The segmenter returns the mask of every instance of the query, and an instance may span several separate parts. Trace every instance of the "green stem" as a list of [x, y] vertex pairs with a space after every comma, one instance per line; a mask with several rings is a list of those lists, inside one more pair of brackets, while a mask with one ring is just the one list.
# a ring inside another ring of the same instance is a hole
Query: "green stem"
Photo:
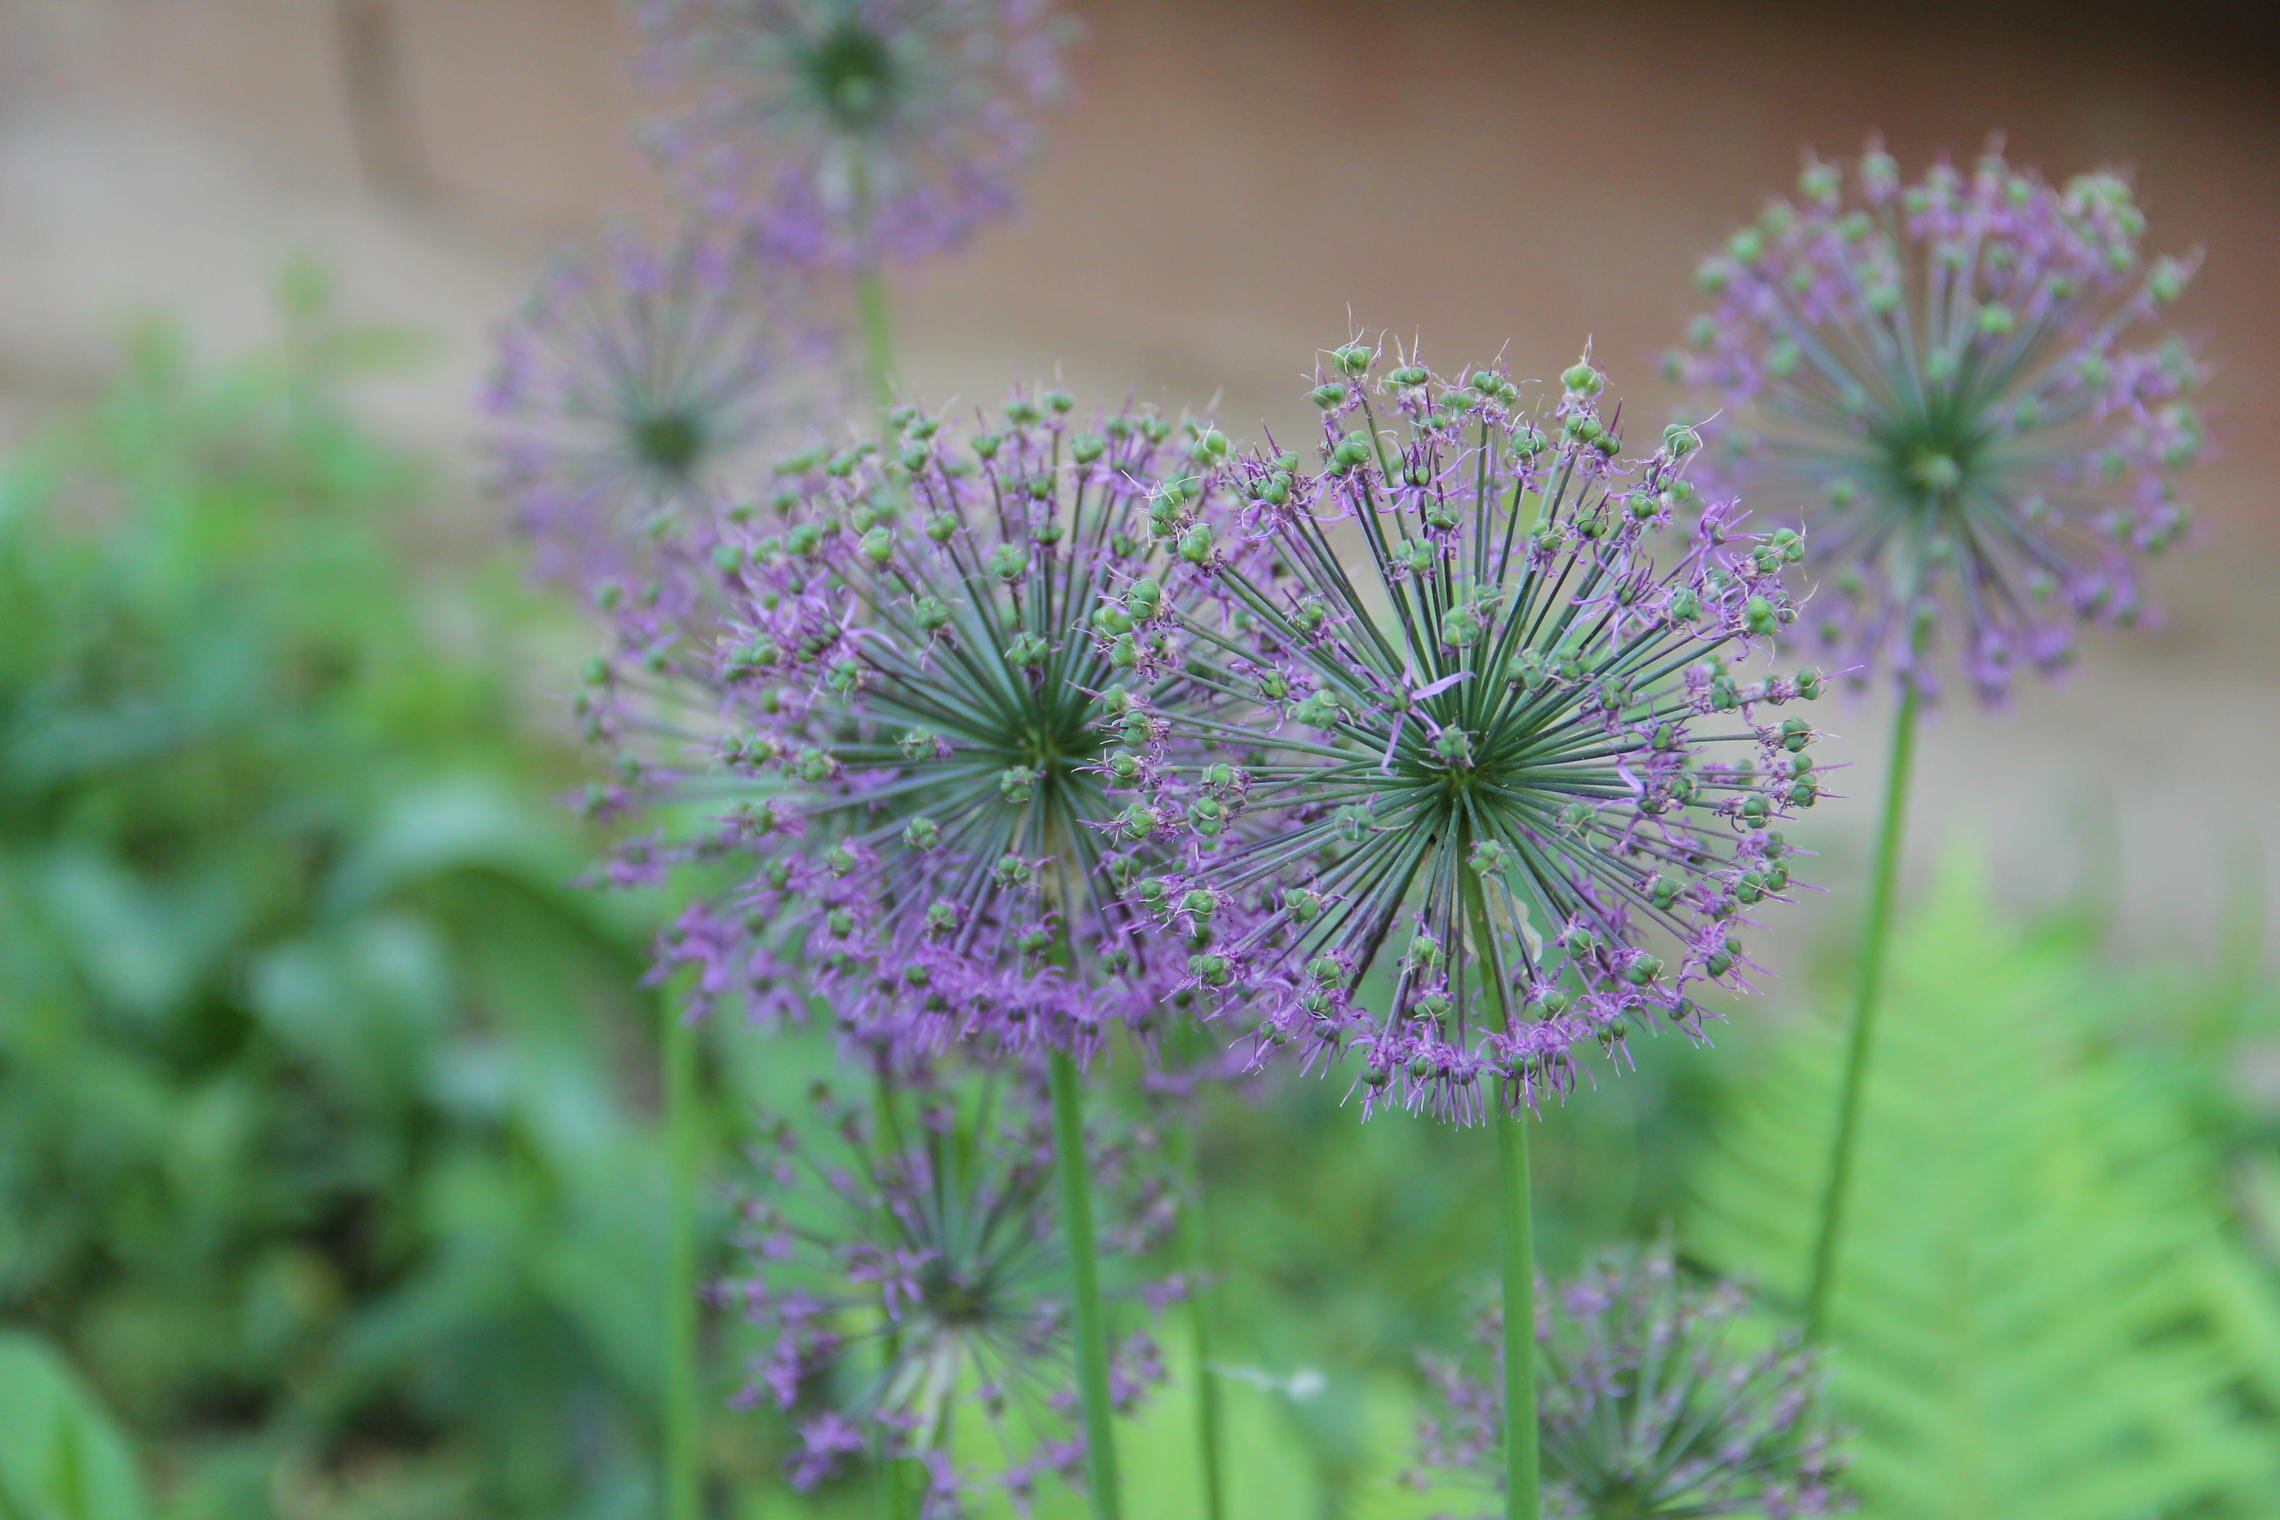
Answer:
[[1902, 844], [1904, 818], [1919, 710], [1919, 692], [1914, 682], [1904, 680], [1896, 716], [1880, 833], [1874, 859], [1858, 982], [1849, 1031], [1845, 1071], [1807, 1298], [1806, 1339], [1819, 1343], [1826, 1335], [1845, 1206], [1856, 1149], [1875, 1014], [1881, 993]]
[[1540, 1513], [1540, 1458], [1537, 1415], [1533, 1237], [1529, 1148], [1531, 1118], [1524, 1113], [1503, 1113], [1497, 1117], [1499, 1165], [1499, 1215], [1503, 1294], [1507, 1475], [1506, 1520], [1536, 1520]]
[[666, 1377], [664, 1423], [666, 1520], [700, 1520], [702, 1513], [702, 1459], [696, 1218], [701, 1160], [701, 1116], [697, 1099], [698, 1043], [696, 1028], [686, 1018], [667, 1010], [662, 1045], [663, 1103], [668, 1153], [666, 1312]]
[[[872, 1138], [882, 1168], [890, 1169], [900, 1164], [900, 1127], [895, 1108], [896, 1085], [890, 1063], [881, 1055], [874, 1067], [874, 1110], [875, 1132]], [[876, 1439], [873, 1455], [877, 1470], [877, 1490], [881, 1520], [904, 1520], [906, 1507], [902, 1468], [883, 1433]], [[891, 1378], [898, 1353], [899, 1333], [891, 1320], [884, 1325], [881, 1337], [882, 1368]], [[891, 1205], [885, 1209], [889, 1240], [894, 1237], [895, 1222]]]
[[881, 1520], [905, 1520], [904, 1492], [899, 1462], [886, 1450], [883, 1438], [875, 1447], [874, 1454], [877, 1470], [877, 1493]]
[[1191, 1114], [1188, 1122], [1175, 1126], [1172, 1139], [1187, 1191], [1186, 1210], [1182, 1233], [1185, 1265], [1189, 1278], [1188, 1313], [1197, 1369], [1195, 1434], [1205, 1497], [1204, 1520], [1225, 1520], [1223, 1439], [1218, 1380], [1214, 1367], [1210, 1281], [1213, 1259], [1198, 1150]]
[[876, 267], [866, 267], [856, 276], [856, 293], [867, 371], [876, 406], [882, 418], [896, 404], [896, 393], [891, 322], [887, 289], [883, 274]]
[[[1498, 1138], [1498, 1209], [1503, 1305], [1506, 1478], [1506, 1520], [1539, 1520], [1541, 1509], [1540, 1456], [1536, 1382], [1535, 1273], [1529, 1151], [1531, 1118], [1514, 1102], [1501, 1104], [1492, 1119]], [[1495, 998], [1501, 1023], [1509, 1030], [1513, 1015], [1480, 879], [1467, 872], [1465, 895], [1479, 973]]]
[[1088, 1484], [1093, 1520], [1119, 1520], [1120, 1511], [1109, 1380], [1107, 1330], [1099, 1286], [1089, 1167], [1086, 1157], [1081, 1082], [1072, 1056], [1056, 1049], [1049, 1059], [1049, 1078], [1063, 1228], [1069, 1260], [1076, 1361], [1086, 1443]]

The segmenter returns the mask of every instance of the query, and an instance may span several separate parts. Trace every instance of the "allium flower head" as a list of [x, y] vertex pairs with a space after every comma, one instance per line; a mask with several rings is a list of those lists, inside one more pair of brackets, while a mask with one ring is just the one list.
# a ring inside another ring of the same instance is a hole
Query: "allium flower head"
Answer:
[[1772, 711], [1821, 689], [1814, 670], [1750, 679], [1731, 661], [1767, 644], [1796, 613], [1780, 578], [1801, 550], [1795, 534], [1748, 535], [1733, 504], [1713, 504], [1675, 541], [1658, 545], [1693, 432], [1675, 429], [1647, 459], [1624, 465], [1618, 415], [1601, 411], [1602, 374], [1583, 361], [1566, 371], [1548, 415], [1531, 419], [1518, 385], [1496, 368], [1450, 383], [1407, 361], [1371, 382], [1377, 353], [1357, 343], [1331, 353], [1313, 398], [1323, 411], [1322, 469], [1308, 472], [1291, 452], [1242, 461], [1239, 510], [1208, 570], [1217, 598], [1169, 597], [1130, 610], [1146, 636], [1144, 668], [1178, 701], [1148, 712], [1162, 745], [1141, 772], [1140, 796], [1182, 847], [1176, 867], [1141, 882], [1137, 900], [1183, 933], [1235, 920], [1190, 962], [1192, 979], [1256, 1021], [1260, 1056], [1288, 1046], [1308, 1064], [1356, 1049], [1366, 1112], [1387, 1101], [1470, 1122], [1496, 1097], [1514, 1111], [1572, 1087], [1575, 1048], [1598, 1044], [1620, 1059], [1630, 1030], [1667, 1023], [1700, 1035], [1700, 983], [1740, 984], [1748, 914], [1790, 888], [1790, 849], [1772, 825], [1819, 796], [1806, 719]]
[[864, 266], [922, 256], [961, 243], [979, 224], [1011, 213], [1019, 174], [1035, 152], [1034, 117], [1061, 94], [1064, 21], [1045, 0], [644, 0], [637, 8], [650, 71], [665, 81], [688, 79], [702, 94], [695, 109], [657, 123], [653, 145], [713, 212], [748, 223], [775, 252], [799, 262]]
[[541, 573], [559, 579], [610, 573], [637, 559], [644, 541], [668, 529], [700, 528], [743, 474], [787, 443], [827, 367], [831, 344], [818, 332], [801, 326], [728, 237], [697, 228], [660, 247], [629, 227], [615, 225], [593, 243], [553, 254], [521, 312], [498, 333], [494, 367], [482, 400], [493, 425], [488, 443], [498, 490], [513, 504], [520, 526], [533, 540]]
[[932, 416], [896, 411], [888, 443], [790, 460], [774, 499], [784, 516], [722, 558], [724, 618], [710, 643], [665, 652], [631, 642], [604, 683], [672, 685], [715, 719], [708, 763], [640, 770], [627, 799], [713, 798], [713, 826], [679, 853], [742, 862], [738, 890], [685, 920], [674, 949], [722, 984], [742, 983], [751, 936], [804, 925], [813, 992], [862, 1043], [923, 1056], [959, 1039], [1015, 1051], [1050, 1046], [1087, 1054], [1114, 1024], [1146, 1024], [1186, 976], [1186, 948], [1132, 933], [1143, 917], [1129, 896], [1159, 827], [1148, 807], [1109, 800], [1110, 774], [1137, 775], [1140, 749], [1162, 750], [1145, 685], [1133, 684], [1141, 637], [1095, 641], [1136, 597], [1168, 598], [1199, 583], [1214, 531], [1201, 515], [1224, 492], [1226, 440], [1214, 430], [1135, 411], [1076, 421], [1071, 396], [1051, 392], [1008, 402], [998, 425], [962, 440]]
[[[1546, 1303], [1537, 1325], [1540, 1434], [1546, 1520], [1648, 1520], [1743, 1515], [1771, 1520], [1831, 1514], [1844, 1507], [1830, 1435], [1814, 1419], [1821, 1381], [1809, 1355], [1792, 1344], [1754, 1350], [1743, 1331], [1748, 1302], [1729, 1284], [1703, 1288], [1681, 1281], [1668, 1247], [1603, 1257]], [[1455, 1364], [1428, 1357], [1426, 1369], [1447, 1411], [1422, 1423], [1415, 1483], [1477, 1484], [1500, 1494], [1505, 1477], [1501, 1321], [1492, 1310], [1474, 1338], [1487, 1375], [1472, 1378]]]
[[1795, 198], [1776, 200], [1701, 269], [1714, 302], [1672, 364], [1707, 406], [1732, 409], [1736, 450], [1727, 465], [1761, 509], [1802, 514], [1814, 524], [1815, 560], [1828, 576], [1808, 625], [1863, 681], [1879, 670], [1936, 691], [1935, 649], [1946, 641], [1984, 702], [2001, 701], [2021, 665], [2052, 672], [2071, 661], [2077, 622], [2128, 623], [2143, 611], [2134, 560], [2172, 544], [2190, 522], [2176, 479], [2202, 450], [2202, 425], [2189, 399], [2202, 368], [2183, 339], [2145, 330], [2185, 288], [2193, 262], [2142, 253], [2144, 220], [2121, 176], [2100, 171], [2055, 187], [1990, 150], [1967, 172], [1943, 162], [1911, 184], [1875, 142], [1851, 170], [1814, 160], [1803, 171]]
[[[922, 1461], [930, 1475], [920, 1520], [955, 1520], [987, 1492], [1025, 1500], [1041, 1474], [1076, 1475], [1083, 1465], [1065, 1255], [1055, 1200], [1049, 1127], [1040, 1100], [1025, 1092], [964, 1115], [932, 1107], [882, 1140], [872, 1123], [819, 1093], [816, 1124], [780, 1124], [758, 1153], [759, 1185], [740, 1203], [739, 1269], [716, 1293], [762, 1332], [763, 1346], [741, 1400], [791, 1412], [800, 1442], [790, 1465], [793, 1484], [804, 1491], [831, 1476], [852, 1456], [875, 1452]], [[1171, 1190], [1144, 1175], [1135, 1158], [1154, 1143], [1139, 1135], [1131, 1146], [1089, 1147], [1102, 1251], [1113, 1267], [1155, 1250], [1169, 1234], [1176, 1208]], [[1146, 1333], [1131, 1334], [1113, 1348], [1112, 1397], [1127, 1412], [1164, 1373], [1159, 1352]], [[1134, 1279], [1131, 1294], [1151, 1313], [1177, 1294], [1173, 1282]]]

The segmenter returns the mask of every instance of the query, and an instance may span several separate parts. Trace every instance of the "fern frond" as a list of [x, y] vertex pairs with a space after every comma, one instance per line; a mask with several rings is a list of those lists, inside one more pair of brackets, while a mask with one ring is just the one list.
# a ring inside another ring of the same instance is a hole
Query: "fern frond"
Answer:
[[[2249, 1412], [2274, 1375], [2257, 1361], [2280, 1334], [2274, 1286], [2230, 1238], [2218, 1159], [2168, 1087], [2147, 1078], [2106, 1035], [2134, 1021], [2145, 985], [2116, 977], [2079, 938], [2011, 930], [1969, 868], [1948, 874], [1934, 904], [1904, 927], [1880, 1020], [1832, 1321], [1834, 1398], [1855, 1429], [1854, 1482], [1871, 1520], [2132, 1520], [2280, 1514], [2280, 1454]], [[1836, 1102], [1838, 1029], [1832, 1017], [1759, 1052], [1729, 1052], [1735, 1092], [1697, 1177], [1690, 1241], [1707, 1260], [1795, 1298], [1802, 1289]]]

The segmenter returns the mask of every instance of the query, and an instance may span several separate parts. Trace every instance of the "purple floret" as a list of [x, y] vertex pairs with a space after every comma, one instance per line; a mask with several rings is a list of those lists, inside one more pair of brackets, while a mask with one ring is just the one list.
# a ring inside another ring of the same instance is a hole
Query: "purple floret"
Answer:
[[1187, 973], [1198, 995], [1246, 1023], [1255, 1055], [1319, 1068], [1353, 1052], [1365, 1114], [1392, 1104], [1464, 1124], [1568, 1094], [1582, 1047], [1625, 1061], [1630, 1032], [1666, 1025], [1701, 1037], [1704, 985], [1745, 986], [1741, 932], [1759, 905], [1787, 895], [1792, 851], [1772, 825], [1820, 796], [1807, 721], [1770, 712], [1821, 689], [1818, 671], [1748, 676], [1737, 662], [1769, 646], [1797, 613], [1782, 578], [1802, 549], [1795, 533], [1750, 534], [1736, 505], [1715, 502], [1670, 541], [1679, 470], [1699, 439], [1682, 429], [1636, 466], [1623, 464], [1617, 414], [1601, 413], [1602, 376], [1586, 362], [1570, 367], [1540, 418], [1501, 368], [1449, 382], [1408, 361], [1371, 380], [1378, 352], [1355, 343], [1329, 354], [1313, 396], [1324, 417], [1319, 470], [1287, 452], [1242, 459], [1234, 510], [1209, 514], [1194, 588], [1121, 606], [1147, 684], [1149, 746], [1131, 783], [1137, 809], [1178, 845], [1176, 865], [1140, 881], [1134, 895], [1164, 926], [1194, 942]]
[[[1842, 1466], [1821, 1421], [1820, 1372], [1810, 1354], [1791, 1342], [1767, 1347], [1746, 1333], [1747, 1300], [1729, 1285], [1697, 1286], [1683, 1281], [1667, 1246], [1604, 1256], [1545, 1302], [1537, 1327], [1540, 1450], [1546, 1520], [1592, 1520], [1617, 1514], [1631, 1520], [1738, 1515], [1774, 1520], [1831, 1515], [1850, 1507], [1841, 1489]], [[1477, 1374], [1434, 1356], [1424, 1361], [1441, 1409], [1421, 1423], [1413, 1483], [1503, 1491], [1505, 1471], [1501, 1317], [1491, 1310], [1475, 1334]]]
[[1851, 169], [1809, 160], [1794, 198], [1776, 200], [1702, 267], [1701, 284], [1714, 300], [1671, 367], [1734, 426], [1710, 462], [1718, 478], [1744, 487], [1759, 510], [1811, 525], [1824, 578], [1806, 626], [1860, 682], [1883, 673], [1935, 694], [1944, 648], [1986, 704], [2001, 703], [2021, 666], [2052, 673], [2071, 663], [2079, 623], [2128, 624], [2146, 615], [2136, 562], [2177, 541], [2191, 522], [2177, 479], [2202, 451], [2203, 428], [2191, 401], [2203, 367], [2185, 340], [2147, 329], [2183, 291], [2196, 261], [2144, 255], [2144, 220], [2123, 177], [2101, 170], [2056, 187], [1989, 150], [1968, 172], [1942, 161], [1913, 184], [1875, 141]]
[[612, 603], [620, 646], [596, 667], [581, 705], [594, 737], [625, 749], [618, 780], [596, 795], [600, 808], [658, 821], [609, 868], [612, 879], [640, 885], [691, 862], [728, 874], [734, 884], [690, 909], [666, 940], [664, 962], [694, 967], [699, 1010], [735, 995], [788, 1015], [792, 961], [850, 1042], [898, 1061], [931, 1059], [954, 1044], [1001, 1055], [1054, 1047], [1087, 1057], [1118, 1028], [1151, 1042], [1187, 976], [1187, 948], [1150, 933], [1132, 891], [1163, 850], [1153, 824], [1109, 798], [1113, 778], [1180, 749], [1154, 736], [1155, 694], [1131, 681], [1138, 652], [1095, 636], [1139, 583], [1213, 593], [1180, 545], [1229, 480], [1220, 434], [1140, 410], [1079, 420], [1066, 393], [1014, 397], [996, 422], [968, 435], [908, 408], [894, 414], [891, 440], [786, 461], [766, 510]]
[[1014, 210], [1020, 177], [1037, 152], [1036, 118], [1063, 93], [1067, 21], [1042, 0], [644, 0], [637, 8], [648, 76], [696, 92], [697, 104], [653, 123], [650, 145], [707, 212], [745, 225], [774, 255], [800, 264], [862, 267], [918, 259], [961, 243], [977, 228]]
[[[795, 1488], [821, 1485], [865, 1452], [920, 1461], [928, 1474], [924, 1516], [957, 1520], [993, 1494], [1024, 1502], [1042, 1476], [1081, 1476], [1085, 1449], [1079, 1420], [1065, 1253], [1041, 1083], [1001, 1073], [988, 1097], [961, 1114], [940, 1103], [894, 1103], [895, 1128], [882, 1138], [875, 1123], [819, 1090], [810, 1123], [779, 1123], [754, 1155], [756, 1182], [739, 1203], [735, 1274], [715, 1288], [717, 1299], [756, 1329], [762, 1341], [739, 1404], [767, 1404], [792, 1415], [799, 1441], [788, 1469]], [[1125, 1144], [1088, 1146], [1103, 1252], [1113, 1272], [1160, 1248], [1175, 1222], [1174, 1193], [1142, 1164], [1157, 1142], [1144, 1132]], [[1135, 1330], [1113, 1347], [1111, 1373], [1118, 1412], [1131, 1413], [1165, 1372], [1153, 1339]], [[1134, 1315], [1154, 1315], [1167, 1296], [1162, 1284], [1124, 1271]]]
[[808, 431], [833, 378], [831, 341], [797, 315], [795, 291], [718, 229], [693, 227], [663, 246], [620, 224], [589, 243], [555, 251], [521, 311], [497, 333], [494, 365], [483, 394], [494, 488], [510, 505], [542, 577], [591, 591], [597, 583], [627, 576], [648, 560], [661, 536], [688, 537], [727, 509], [753, 467]]

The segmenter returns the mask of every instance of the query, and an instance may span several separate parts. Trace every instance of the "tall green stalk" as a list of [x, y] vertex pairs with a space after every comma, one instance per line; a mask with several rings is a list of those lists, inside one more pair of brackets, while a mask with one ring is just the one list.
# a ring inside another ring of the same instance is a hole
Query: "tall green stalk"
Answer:
[[906, 1520], [905, 1489], [900, 1462], [886, 1450], [884, 1437], [874, 1442], [873, 1456], [876, 1467], [876, 1493], [880, 1520]]
[[1533, 1231], [1529, 1150], [1531, 1118], [1523, 1113], [1497, 1116], [1499, 1231], [1502, 1271], [1507, 1477], [1506, 1520], [1539, 1520], [1541, 1481], [1536, 1379]]
[[[874, 1143], [883, 1171], [892, 1169], [900, 1163], [901, 1133], [895, 1106], [896, 1085], [890, 1061], [882, 1054], [874, 1065]], [[904, 1520], [906, 1507], [902, 1466], [890, 1449], [885, 1435], [878, 1436], [873, 1447], [880, 1520]], [[899, 1334], [891, 1319], [883, 1328], [880, 1347], [884, 1371], [891, 1376], [898, 1353]], [[891, 1207], [883, 1210], [888, 1222], [888, 1238], [893, 1238], [894, 1221]]]
[[1808, 1288], [1805, 1327], [1808, 1340], [1817, 1343], [1825, 1339], [1845, 1207], [1856, 1148], [1876, 1010], [1880, 1001], [1902, 845], [1904, 819], [1919, 713], [1919, 693], [1914, 681], [1904, 680], [1896, 717], [1879, 837], [1876, 849], [1840, 1103]]
[[698, 1041], [696, 1028], [685, 1018], [667, 1008], [662, 1041], [663, 1103], [668, 1165], [667, 1210], [664, 1447], [665, 1520], [702, 1520], [703, 1486], [696, 1220], [702, 1145], [697, 1088]]
[[1062, 1221], [1069, 1262], [1076, 1363], [1087, 1454], [1088, 1489], [1093, 1520], [1120, 1520], [1121, 1513], [1110, 1394], [1107, 1327], [1100, 1293], [1089, 1166], [1086, 1158], [1081, 1080], [1072, 1057], [1057, 1049], [1049, 1059], [1049, 1076]]
[[865, 267], [856, 277], [855, 287], [867, 372], [876, 408], [883, 419], [896, 402], [896, 385], [889, 300], [884, 275], [875, 267]]
[[1214, 1263], [1197, 1143], [1192, 1123], [1175, 1126], [1171, 1139], [1187, 1192], [1182, 1231], [1184, 1263], [1189, 1279], [1188, 1314], [1197, 1370], [1195, 1436], [1204, 1493], [1203, 1520], [1224, 1520], [1225, 1513], [1222, 1415], [1214, 1363], [1210, 1282]]
[[[1529, 1150], [1531, 1119], [1523, 1112], [1499, 1112], [1492, 1119], [1499, 1140], [1497, 1197], [1503, 1305], [1506, 1483], [1506, 1520], [1539, 1520], [1542, 1505], [1536, 1376], [1533, 1229]], [[1477, 875], [1467, 874], [1464, 888], [1477, 965], [1496, 1002], [1500, 1022], [1509, 1029], [1513, 1019], [1506, 982], [1486, 906], [1485, 894]]]

